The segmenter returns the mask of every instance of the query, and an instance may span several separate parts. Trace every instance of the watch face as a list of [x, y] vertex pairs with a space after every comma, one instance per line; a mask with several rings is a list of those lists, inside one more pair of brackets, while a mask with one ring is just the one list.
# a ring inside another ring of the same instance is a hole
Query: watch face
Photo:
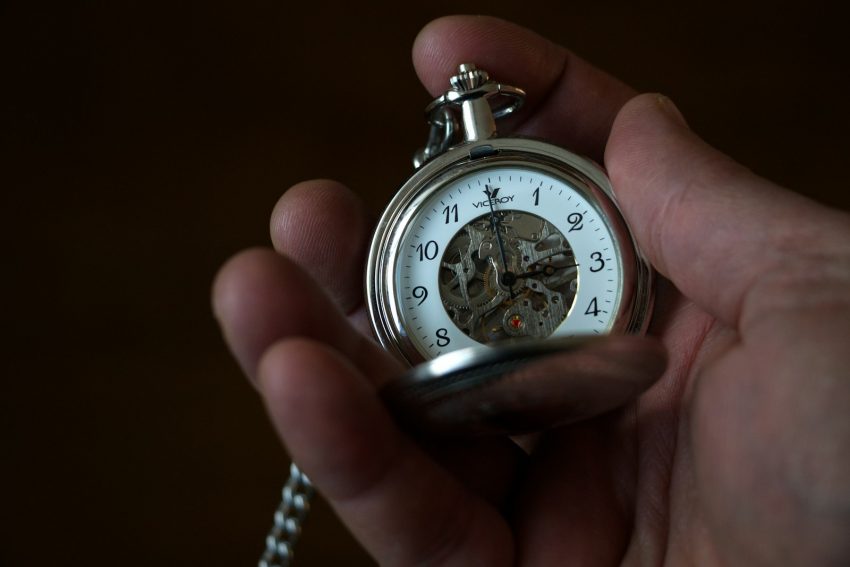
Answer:
[[[430, 359], [461, 348], [479, 345], [509, 344], [549, 338], [605, 334], [623, 325], [624, 308], [635, 288], [634, 251], [628, 232], [607, 192], [605, 175], [578, 157], [582, 170], [561, 160], [503, 150], [497, 156], [476, 160], [469, 159], [434, 166], [409, 182], [390, 206], [373, 243], [368, 280], [373, 320], [379, 339], [412, 362]], [[590, 166], [593, 178], [585, 174]]]

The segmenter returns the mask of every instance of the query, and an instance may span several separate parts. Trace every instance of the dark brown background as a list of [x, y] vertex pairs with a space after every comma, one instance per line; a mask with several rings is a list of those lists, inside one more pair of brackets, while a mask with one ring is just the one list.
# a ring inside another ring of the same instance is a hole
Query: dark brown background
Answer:
[[[288, 464], [256, 398], [225, 350], [208, 307], [208, 288], [218, 266], [239, 248], [267, 243], [267, 216], [276, 199], [290, 185], [305, 178], [330, 177], [349, 183], [377, 209], [410, 170], [409, 154], [425, 137], [420, 111], [429, 98], [417, 82], [408, 58], [416, 31], [434, 16], [459, 11], [490, 13], [523, 23], [566, 45], [642, 90], [664, 91], [675, 100], [698, 132], [760, 173], [821, 200], [847, 208], [848, 58], [841, 21], [832, 2], [765, 2], [659, 3], [647, 10], [635, 2], [561, 3], [494, 1], [369, 5], [358, 2], [309, 2], [302, 5], [256, 0], [241, 2], [99, 2], [2, 6], [2, 222], [4, 239], [2, 391], [0, 395], [0, 565], [249, 565], [256, 561]], [[299, 549], [302, 565], [369, 565], [321, 504]]]

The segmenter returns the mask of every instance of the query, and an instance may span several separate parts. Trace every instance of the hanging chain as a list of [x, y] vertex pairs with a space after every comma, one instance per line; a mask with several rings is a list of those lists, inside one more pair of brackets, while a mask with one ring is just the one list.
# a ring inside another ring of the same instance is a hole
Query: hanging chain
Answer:
[[258, 567], [288, 567], [292, 564], [293, 556], [293, 549], [301, 533], [302, 526], [306, 519], [310, 509], [310, 501], [314, 493], [314, 489], [310, 480], [299, 468], [296, 464], [291, 463], [289, 476], [282, 490], [282, 500], [274, 515], [274, 523], [266, 539], [266, 547], [258, 563]]

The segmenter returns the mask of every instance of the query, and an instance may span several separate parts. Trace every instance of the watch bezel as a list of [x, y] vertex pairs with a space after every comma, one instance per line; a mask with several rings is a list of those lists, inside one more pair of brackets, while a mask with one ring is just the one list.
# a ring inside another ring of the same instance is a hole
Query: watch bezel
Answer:
[[416, 347], [404, 327], [395, 290], [394, 274], [400, 242], [411, 219], [416, 213], [420, 203], [460, 176], [494, 165], [516, 165], [538, 169], [564, 178], [572, 187], [581, 192], [606, 220], [614, 238], [622, 270], [623, 289], [608, 333], [642, 334], [649, 322], [653, 296], [653, 272], [637, 247], [626, 222], [617, 205], [610, 182], [601, 167], [590, 160], [548, 143], [528, 138], [493, 138], [455, 147], [427, 162], [408, 179], [389, 203], [376, 228], [371, 244], [367, 263], [365, 287], [369, 315], [376, 338], [386, 349], [411, 365], [428, 360]]

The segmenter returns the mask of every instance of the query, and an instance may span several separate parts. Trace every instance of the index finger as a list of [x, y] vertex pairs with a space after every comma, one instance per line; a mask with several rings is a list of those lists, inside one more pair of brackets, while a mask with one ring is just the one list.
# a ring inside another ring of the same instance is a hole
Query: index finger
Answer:
[[421, 81], [433, 96], [437, 96], [447, 90], [449, 77], [455, 74], [460, 63], [472, 63], [487, 71], [494, 80], [521, 88], [528, 94], [525, 107], [519, 111], [518, 122], [499, 129], [542, 138], [601, 162], [606, 141], [617, 112], [636, 93], [633, 89], [560, 46], [527, 29], [493, 17], [475, 16], [449, 16], [431, 22], [418, 34], [413, 49], [413, 61]]

